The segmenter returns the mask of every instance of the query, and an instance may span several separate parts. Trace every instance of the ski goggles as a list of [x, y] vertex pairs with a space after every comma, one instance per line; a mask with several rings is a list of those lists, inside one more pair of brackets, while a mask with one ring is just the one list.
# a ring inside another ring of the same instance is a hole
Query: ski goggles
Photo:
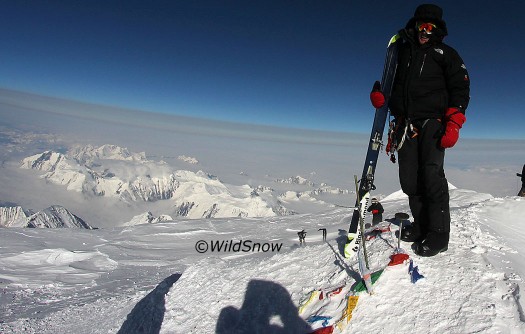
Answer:
[[418, 23], [416, 27], [419, 32], [424, 32], [425, 34], [429, 34], [429, 35], [433, 33], [432, 31], [438, 27], [435, 24], [426, 22], [428, 23]]

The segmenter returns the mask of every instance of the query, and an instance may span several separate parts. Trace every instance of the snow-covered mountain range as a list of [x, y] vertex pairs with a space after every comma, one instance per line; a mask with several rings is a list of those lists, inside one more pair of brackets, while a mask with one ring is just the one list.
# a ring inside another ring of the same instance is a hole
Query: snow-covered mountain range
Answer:
[[[176, 217], [201, 218], [240, 217], [265, 217], [294, 214], [295, 210], [286, 206], [286, 202], [293, 203], [300, 199], [305, 202], [323, 205], [327, 204], [312, 196], [326, 193], [333, 194], [349, 193], [344, 190], [331, 188], [325, 184], [313, 190], [298, 191], [289, 191], [277, 194], [270, 187], [225, 184], [219, 178], [202, 171], [175, 170], [164, 161], [149, 160], [144, 152], [136, 153], [115, 145], [105, 145], [98, 147], [89, 145], [85, 146], [76, 146], [63, 153], [50, 150], [21, 159], [20, 168], [36, 170], [42, 172], [41, 177], [48, 182], [63, 186], [69, 191], [81, 193], [89, 197], [103, 197], [116, 198], [126, 203], [143, 202], [154, 202], [168, 199], [173, 205], [173, 209], [165, 214]], [[314, 186], [314, 184], [299, 175], [285, 180], [276, 180], [277, 183]], [[198, 164], [198, 159], [178, 156], [180, 160], [193, 164]]]

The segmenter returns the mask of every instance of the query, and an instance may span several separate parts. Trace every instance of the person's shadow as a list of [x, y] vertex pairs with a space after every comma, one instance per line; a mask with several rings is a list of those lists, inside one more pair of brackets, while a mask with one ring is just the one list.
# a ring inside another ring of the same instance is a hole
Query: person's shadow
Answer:
[[165, 279], [152, 291], [139, 302], [128, 315], [126, 320], [123, 324], [117, 334], [142, 333], [159, 333], [164, 318], [165, 308], [165, 296], [173, 285], [182, 275], [178, 273], [170, 276]]
[[230, 306], [221, 310], [216, 327], [216, 334], [289, 334], [298, 333], [302, 334], [312, 332], [311, 328], [303, 319], [299, 317], [297, 308], [292, 301], [290, 295], [286, 289], [277, 283], [263, 280], [251, 280], [248, 284], [244, 301], [240, 309]]

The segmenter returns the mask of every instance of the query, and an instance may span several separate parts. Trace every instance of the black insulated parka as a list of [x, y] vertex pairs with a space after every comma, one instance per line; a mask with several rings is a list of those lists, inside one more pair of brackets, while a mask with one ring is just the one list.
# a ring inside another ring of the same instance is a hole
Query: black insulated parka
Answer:
[[451, 47], [442, 42], [445, 33], [432, 39], [423, 45], [419, 44], [415, 30], [415, 20], [411, 19], [407, 27], [399, 32], [402, 42], [400, 46], [398, 58], [398, 66], [389, 103], [390, 109], [394, 117], [401, 117], [413, 120], [436, 118], [442, 118], [448, 107], [458, 107], [464, 114], [469, 102], [470, 82], [467, 70], [459, 54]]

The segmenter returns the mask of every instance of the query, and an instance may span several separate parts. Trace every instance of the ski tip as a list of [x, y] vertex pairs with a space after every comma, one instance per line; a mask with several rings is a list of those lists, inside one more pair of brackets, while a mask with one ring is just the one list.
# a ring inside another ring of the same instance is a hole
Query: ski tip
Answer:
[[397, 41], [400, 37], [400, 36], [401, 35], [397, 34], [393, 36], [390, 40], [388, 44], [388, 47]]

